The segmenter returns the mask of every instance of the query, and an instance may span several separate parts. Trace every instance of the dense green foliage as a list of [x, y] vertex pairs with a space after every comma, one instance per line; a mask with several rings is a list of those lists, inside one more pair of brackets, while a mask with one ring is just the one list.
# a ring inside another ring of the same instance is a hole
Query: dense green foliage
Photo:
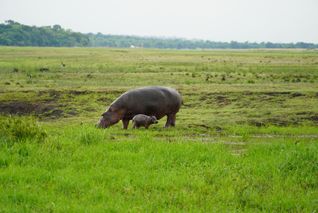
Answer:
[[58, 25], [42, 27], [31, 26], [23, 25], [13, 21], [6, 21], [6, 24], [0, 24], [0, 45], [13, 46], [80, 46], [103, 47], [111, 47], [124, 48], [131, 47], [154, 48], [185, 49], [240, 49], [263, 48], [318, 48], [318, 44], [300, 42], [296, 43], [281, 43], [261, 42], [263, 43], [238, 42], [234, 41], [230, 42], [219, 42], [204, 40], [191, 40], [176, 38], [143, 37], [137, 36], [107, 35], [99, 33], [95, 34], [91, 33], [87, 34], [73, 32], [69, 30], [64, 30]]
[[6, 24], [0, 24], [0, 45], [13, 46], [58, 46], [56, 47], [65, 46], [69, 47], [78, 46], [89, 46], [89, 40], [88, 36], [81, 33], [73, 32], [69, 30], [65, 30], [58, 25], [41, 27], [23, 25], [13, 21], [6, 21]]
[[[143, 49], [0, 47], [0, 114], [0, 168], [0, 212], [204, 212], [315, 212], [318, 208], [318, 50], [312, 50], [207, 50], [203, 51]], [[134, 129], [122, 130], [121, 122], [107, 129], [98, 129], [94, 127], [101, 114], [114, 99], [127, 90], [146, 85], [163, 85], [177, 88], [183, 96], [184, 104], [178, 114], [175, 128], [164, 129], [165, 117], [148, 129]]]

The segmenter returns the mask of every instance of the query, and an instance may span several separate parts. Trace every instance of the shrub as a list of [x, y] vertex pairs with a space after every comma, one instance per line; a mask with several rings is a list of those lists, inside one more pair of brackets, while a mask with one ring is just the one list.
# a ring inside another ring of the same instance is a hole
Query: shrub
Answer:
[[44, 140], [47, 135], [45, 131], [37, 122], [35, 118], [31, 117], [14, 116], [10, 116], [8, 117], [0, 117], [0, 142], [8, 143], [13, 144], [11, 143], [30, 141], [40, 142]]

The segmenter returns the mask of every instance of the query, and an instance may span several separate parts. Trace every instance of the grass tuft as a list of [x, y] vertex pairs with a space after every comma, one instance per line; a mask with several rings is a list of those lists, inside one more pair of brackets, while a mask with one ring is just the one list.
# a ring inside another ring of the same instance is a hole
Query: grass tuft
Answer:
[[84, 127], [80, 128], [79, 137], [79, 141], [81, 144], [88, 145], [95, 144], [103, 141], [104, 139], [104, 135], [103, 131], [101, 131], [93, 127], [83, 126]]

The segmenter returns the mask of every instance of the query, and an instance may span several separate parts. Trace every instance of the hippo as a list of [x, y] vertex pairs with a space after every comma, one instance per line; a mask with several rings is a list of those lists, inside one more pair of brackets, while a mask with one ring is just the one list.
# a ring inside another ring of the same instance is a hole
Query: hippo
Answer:
[[147, 130], [148, 128], [151, 124], [157, 124], [158, 122], [157, 118], [154, 116], [149, 116], [142, 114], [137, 114], [139, 115], [135, 115], [132, 120], [133, 124], [133, 128], [138, 128], [142, 126], [146, 128]]
[[182, 102], [182, 98], [180, 94], [175, 89], [167, 87], [157, 86], [149, 86], [130, 90], [124, 93], [113, 102], [111, 104], [107, 110], [102, 115], [96, 127], [107, 128], [117, 123], [122, 120], [124, 130], [128, 128], [129, 122], [135, 115], [142, 114], [149, 116], [155, 116], [158, 120], [167, 115], [167, 121], [165, 127], [175, 126], [176, 114], [179, 110], [181, 106]]

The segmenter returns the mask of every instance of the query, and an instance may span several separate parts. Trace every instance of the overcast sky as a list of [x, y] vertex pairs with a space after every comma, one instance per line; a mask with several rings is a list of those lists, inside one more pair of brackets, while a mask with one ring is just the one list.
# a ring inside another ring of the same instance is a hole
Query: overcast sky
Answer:
[[10, 19], [24, 24], [40, 26], [59, 24], [63, 27], [81, 32], [100, 32], [106, 34], [117, 34], [151, 36], [158, 36], [206, 39], [217, 41], [249, 41], [294, 42], [301, 41], [318, 43], [318, 0], [88, 0], [0, 0], [0, 22]]

